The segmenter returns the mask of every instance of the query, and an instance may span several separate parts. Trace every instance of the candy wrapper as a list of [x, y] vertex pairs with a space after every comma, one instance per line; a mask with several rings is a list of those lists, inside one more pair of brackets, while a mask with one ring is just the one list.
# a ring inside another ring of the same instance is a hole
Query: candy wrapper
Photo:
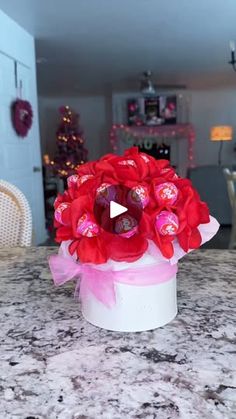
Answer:
[[179, 228], [179, 223], [178, 218], [173, 212], [167, 211], [161, 211], [156, 217], [155, 227], [159, 233], [160, 234], [164, 236], [174, 236], [176, 235]]
[[173, 204], [177, 201], [178, 195], [178, 189], [173, 182], [165, 182], [155, 186], [155, 196], [157, 201], [159, 205], [175, 205]]
[[142, 208], [144, 209], [148, 204], [150, 199], [149, 198], [148, 188], [142, 185], [138, 185], [138, 186], [133, 187], [130, 191], [128, 195], [128, 202], [134, 205], [135, 205], [140, 202], [141, 202]]

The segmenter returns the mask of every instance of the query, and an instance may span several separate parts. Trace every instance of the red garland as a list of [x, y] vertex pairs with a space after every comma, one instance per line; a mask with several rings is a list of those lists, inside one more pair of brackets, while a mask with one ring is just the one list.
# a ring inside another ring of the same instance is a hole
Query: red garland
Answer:
[[31, 105], [28, 101], [20, 99], [17, 99], [13, 102], [12, 107], [12, 122], [15, 130], [18, 135], [22, 137], [26, 137], [32, 125], [33, 119], [33, 113]]

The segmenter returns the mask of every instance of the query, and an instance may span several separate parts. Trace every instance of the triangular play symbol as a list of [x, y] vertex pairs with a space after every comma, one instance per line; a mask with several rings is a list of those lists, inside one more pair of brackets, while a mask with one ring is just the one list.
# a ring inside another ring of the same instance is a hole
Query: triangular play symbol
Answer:
[[129, 210], [125, 207], [113, 201], [110, 201], [110, 218], [113, 218], [121, 214], [126, 212], [127, 211]]

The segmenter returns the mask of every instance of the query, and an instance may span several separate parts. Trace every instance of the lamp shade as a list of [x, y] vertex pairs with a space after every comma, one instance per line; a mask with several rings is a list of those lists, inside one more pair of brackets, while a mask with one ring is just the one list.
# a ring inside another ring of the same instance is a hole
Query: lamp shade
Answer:
[[233, 129], [231, 126], [223, 125], [221, 126], [215, 126], [211, 128], [211, 141], [231, 141], [232, 139], [233, 133]]

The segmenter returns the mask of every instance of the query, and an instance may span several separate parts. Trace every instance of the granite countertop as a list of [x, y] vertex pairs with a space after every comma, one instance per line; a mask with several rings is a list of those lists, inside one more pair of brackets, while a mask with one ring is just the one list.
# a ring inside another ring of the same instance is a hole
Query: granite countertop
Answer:
[[236, 251], [204, 250], [194, 252], [181, 261], [178, 276], [178, 299], [179, 313], [175, 320], [163, 328], [152, 331], [137, 333], [118, 333], [99, 329], [89, 324], [81, 317], [79, 302], [73, 299], [73, 283], [54, 289], [47, 263], [48, 255], [55, 252], [55, 248], [0, 249], [0, 307], [1, 329], [0, 419], [140, 419], [144, 418], [157, 419], [236, 419], [236, 337], [235, 333], [236, 317], [235, 307], [236, 295]]

